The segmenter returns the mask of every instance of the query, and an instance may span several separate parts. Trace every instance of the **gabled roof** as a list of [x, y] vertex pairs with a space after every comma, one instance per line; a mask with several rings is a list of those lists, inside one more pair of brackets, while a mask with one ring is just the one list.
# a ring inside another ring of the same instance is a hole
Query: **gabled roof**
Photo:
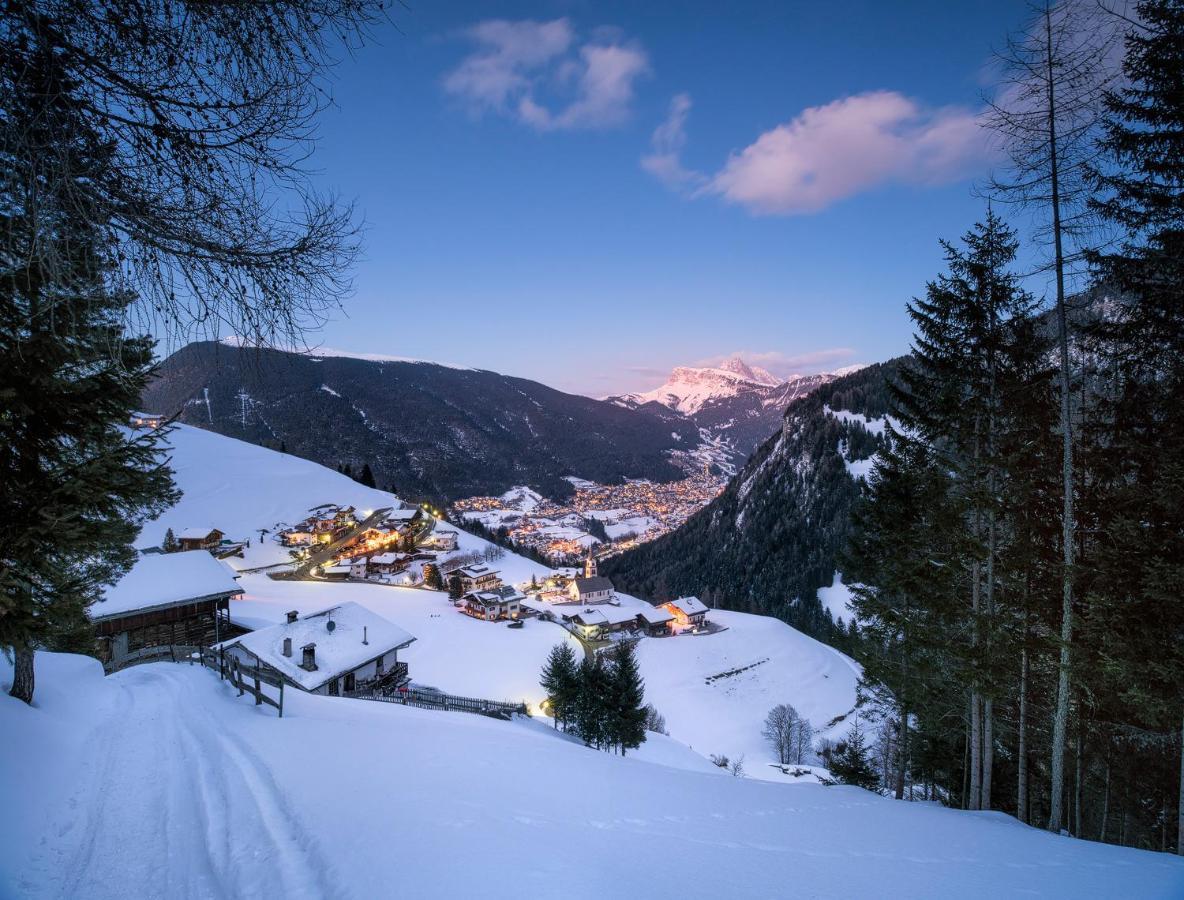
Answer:
[[578, 592], [582, 594], [600, 591], [613, 591], [614, 587], [612, 582], [609, 578], [602, 576], [595, 576], [587, 578], [580, 577], [573, 580]]
[[681, 597], [666, 604], [671, 606], [688, 616], [699, 614], [707, 612], [708, 608], [697, 597], [691, 596], [686, 597]]
[[651, 607], [653, 608], [643, 609], [638, 612], [638, 616], [648, 624], [653, 625], [664, 624], [674, 619], [674, 616], [666, 609], [659, 607]]
[[500, 571], [491, 569], [486, 566], [476, 565], [468, 565], [455, 570], [450, 574], [460, 574], [467, 577], [474, 578], [487, 577], [491, 575], [497, 575]]
[[142, 555], [115, 585], [105, 590], [103, 599], [95, 603], [89, 610], [90, 618], [97, 621], [130, 613], [158, 609], [218, 597], [239, 595], [243, 592], [232, 569], [205, 550], [194, 550], [182, 552]]
[[387, 565], [397, 563], [400, 558], [400, 554], [396, 552], [389, 552], [381, 554], [375, 555], [369, 558], [369, 563], [379, 565]]
[[186, 529], [177, 535], [178, 539], [201, 540], [208, 538], [215, 532], [223, 534], [222, 530], [210, 527], [204, 528], [192, 528]]
[[[361, 666], [394, 649], [405, 647], [416, 640], [411, 634], [383, 617], [352, 601], [300, 618], [294, 623], [282, 623], [254, 631], [224, 643], [223, 647], [241, 646], [305, 690], [315, 690], [329, 681]], [[307, 671], [300, 667], [303, 645], [315, 644], [316, 671]], [[292, 639], [292, 657], [283, 656], [283, 643], [286, 636]], [[330, 620], [335, 624], [331, 632], [327, 626]]]
[[603, 626], [609, 624], [607, 617], [598, 610], [584, 610], [571, 617], [570, 620], [578, 624], [586, 626]]

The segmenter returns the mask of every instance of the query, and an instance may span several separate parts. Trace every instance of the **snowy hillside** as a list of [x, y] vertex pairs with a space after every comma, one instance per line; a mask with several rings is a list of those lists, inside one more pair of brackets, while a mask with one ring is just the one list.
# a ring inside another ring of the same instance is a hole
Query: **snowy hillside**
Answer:
[[[339, 582], [275, 581], [253, 570], [288, 561], [287, 551], [267, 535], [259, 541], [259, 530], [299, 521], [311, 507], [324, 503], [352, 504], [363, 510], [395, 505], [398, 499], [308, 461], [188, 426], [178, 426], [169, 437], [172, 463], [183, 494], [180, 503], [144, 530], [139, 546], [159, 545], [166, 528], [217, 527], [231, 538], [253, 540], [243, 559], [227, 560], [242, 574], [243, 599], [231, 602], [232, 618], [252, 628], [282, 621], [288, 609], [308, 614], [350, 600], [384, 616], [418, 638], [403, 654], [415, 682], [460, 695], [536, 703], [543, 699], [537, 676], [552, 645], [573, 639], [557, 624], [533, 620], [514, 630], [458, 614], [441, 593], [382, 585]], [[790, 702], [819, 727], [853, 708], [855, 693], [854, 665], [846, 657], [773, 619], [736, 613], [711, 613], [727, 630], [714, 635], [642, 640], [639, 654], [649, 699], [665, 715], [672, 738], [693, 746], [699, 754], [746, 755], [754, 777], [784, 780], [785, 776], [766, 765], [774, 758], [759, 736], [766, 713], [776, 703]], [[523, 583], [552, 570], [509, 552], [492, 564], [507, 583]], [[744, 675], [704, 689], [704, 678], [764, 658], [771, 661]], [[461, 531], [460, 551], [484, 551], [487, 542]], [[641, 604], [640, 600], [622, 594], [621, 604]]]
[[[842, 897], [991, 898], [1008, 896], [1169, 898], [1184, 895], [1184, 862], [1179, 858], [1054, 836], [995, 813], [961, 813], [926, 804], [895, 802], [856, 788], [778, 785], [731, 777], [660, 737], [625, 759], [584, 748], [535, 721], [503, 722], [465, 715], [290, 693], [283, 719], [239, 696], [207, 669], [167, 663], [138, 666], [103, 679], [97, 662], [42, 653], [38, 658], [40, 700], [33, 709], [0, 695], [0, 789], [7, 811], [0, 823], [0, 896], [124, 900], [130, 897], [204, 898], [525, 897]], [[0, 661], [0, 683], [11, 674]]]

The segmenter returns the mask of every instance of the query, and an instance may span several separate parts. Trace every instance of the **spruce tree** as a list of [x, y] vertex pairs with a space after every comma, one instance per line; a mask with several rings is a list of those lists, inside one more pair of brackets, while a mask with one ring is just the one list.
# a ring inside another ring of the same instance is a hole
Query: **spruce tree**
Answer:
[[362, 484], [368, 487], [374, 488], [376, 485], [375, 479], [368, 463], [365, 463], [357, 480]]
[[[0, 153], [4, 154], [0, 198], [0, 230], [5, 236], [5, 253], [0, 270], [0, 504], [0, 642], [16, 656], [12, 695], [30, 703], [34, 692], [34, 650], [43, 646], [77, 645], [88, 628], [87, 607], [134, 562], [132, 543], [144, 519], [156, 516], [178, 497], [156, 446], [156, 430], [136, 437], [125, 426], [138, 403], [152, 364], [152, 341], [123, 335], [122, 322], [134, 297], [120, 286], [119, 273], [101, 234], [107, 212], [90, 191], [103, 176], [111, 150], [86, 129], [70, 83], [64, 79], [53, 52], [35, 49], [21, 60], [3, 60], [11, 116], [0, 119]], [[36, 147], [37, 153], [21, 157], [6, 152], [15, 145]]]
[[423, 568], [423, 582], [425, 587], [432, 590], [441, 590], [443, 587], [443, 581], [437, 564], [433, 563], [427, 563]]
[[164, 538], [162, 542], [161, 549], [166, 553], [173, 553], [179, 551], [179, 544], [171, 527], [166, 530]]
[[454, 601], [461, 599], [464, 595], [462, 578], [456, 574], [452, 574], [448, 580], [448, 588], [449, 598]]
[[562, 726], [566, 730], [572, 714], [578, 691], [580, 670], [573, 649], [569, 643], [563, 642], [553, 647], [543, 670], [540, 683], [547, 695], [555, 728]]
[[608, 727], [610, 746], [616, 746], [623, 756], [628, 749], [637, 749], [646, 739], [646, 710], [644, 702], [644, 685], [637, 662], [633, 641], [621, 641], [614, 646], [611, 655]]
[[852, 785], [875, 791], [879, 789], [880, 779], [871, 761], [860, 716], [857, 712], [846, 737], [836, 747], [830, 758], [828, 768], [833, 778], [840, 784]]
[[1103, 449], [1109, 475], [1103, 496], [1095, 580], [1090, 586], [1092, 620], [1088, 624], [1108, 690], [1128, 726], [1144, 734], [1144, 744], [1173, 747], [1178, 758], [1177, 851], [1184, 855], [1184, 707], [1179, 686], [1184, 682], [1184, 452], [1179, 436], [1184, 432], [1184, 214], [1184, 20], [1184, 4], [1176, 0], [1146, 0], [1137, 5], [1138, 26], [1126, 36], [1125, 86], [1108, 96], [1103, 162], [1094, 176], [1101, 194], [1095, 208], [1123, 234], [1119, 249], [1094, 260], [1108, 287], [1119, 292], [1118, 311], [1097, 329], [1112, 365], [1106, 374], [1109, 387], [1105, 412], [1110, 427]]
[[598, 653], [591, 657], [585, 656], [578, 670], [578, 685], [574, 699], [572, 716], [578, 733], [586, 745], [602, 748], [607, 744], [608, 736], [609, 699], [611, 687], [611, 678], [603, 659]]

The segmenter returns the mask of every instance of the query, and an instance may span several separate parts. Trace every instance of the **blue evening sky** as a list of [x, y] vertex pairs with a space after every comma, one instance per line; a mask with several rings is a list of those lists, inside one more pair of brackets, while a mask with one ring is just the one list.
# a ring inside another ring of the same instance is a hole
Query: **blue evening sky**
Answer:
[[654, 387], [672, 365], [696, 363], [739, 352], [783, 375], [880, 360], [907, 351], [910, 333], [904, 306], [942, 266], [937, 238], [958, 236], [983, 212], [970, 187], [992, 164], [976, 125], [990, 50], [1024, 19], [1020, 0], [961, 0], [957, 2], [589, 3], [414, 3], [393, 13], [395, 24], [337, 68], [314, 162], [327, 186], [356, 200], [367, 224], [365, 256], [356, 270], [356, 294], [312, 343], [339, 350], [420, 358], [491, 369], [589, 395]]

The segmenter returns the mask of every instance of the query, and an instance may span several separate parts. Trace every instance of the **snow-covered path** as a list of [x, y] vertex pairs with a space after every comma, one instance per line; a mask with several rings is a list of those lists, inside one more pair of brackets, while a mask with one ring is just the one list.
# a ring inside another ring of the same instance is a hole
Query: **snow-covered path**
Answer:
[[136, 667], [119, 674], [102, 723], [86, 741], [94, 751], [79, 774], [77, 792], [71, 796], [24, 879], [28, 897], [117, 896], [130, 885], [138, 885], [136, 895], [174, 898], [257, 897], [317, 898], [341, 894], [332, 886], [331, 869], [313, 838], [301, 829], [265, 763], [254, 749], [216, 718], [198, 693], [215, 686], [195, 681], [189, 667], [156, 665]]
[[536, 721], [511, 722], [291, 692], [281, 721], [269, 707], [257, 707], [202, 668], [166, 663], [141, 666], [104, 678], [96, 662], [39, 653], [39, 707], [1, 697], [0, 794], [7, 806], [0, 823], [0, 896], [108, 900], [149, 898], [558, 897], [569, 900], [624, 896], [686, 899], [696, 897], [956, 897], [1176, 898], [1184, 895], [1184, 859], [1053, 836], [997, 813], [963, 813], [926, 804], [895, 802], [858, 789], [778, 784], [729, 777], [677, 742], [657, 736], [626, 759], [584, 748]]

